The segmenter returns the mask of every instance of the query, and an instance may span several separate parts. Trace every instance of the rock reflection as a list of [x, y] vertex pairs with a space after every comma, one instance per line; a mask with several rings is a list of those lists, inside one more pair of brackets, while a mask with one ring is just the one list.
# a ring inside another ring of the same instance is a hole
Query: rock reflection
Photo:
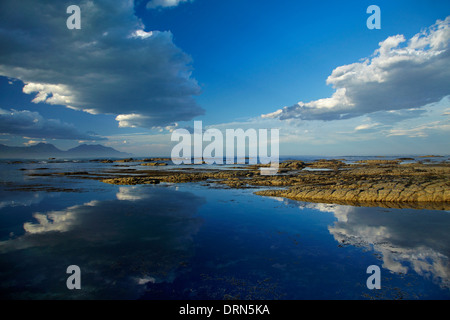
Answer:
[[392, 209], [368, 207], [358, 207], [318, 203], [297, 202], [290, 200], [285, 200], [289, 203], [299, 205], [300, 209], [305, 208], [315, 209], [320, 211], [333, 213], [337, 220], [328, 230], [340, 244], [365, 247], [379, 253], [383, 262], [383, 267], [395, 273], [407, 273], [413, 271], [426, 278], [430, 278], [444, 288], [450, 288], [450, 265], [449, 261], [450, 253], [450, 212], [444, 211], [401, 209]]
[[[205, 200], [191, 193], [176, 191], [170, 188], [142, 186], [138, 187], [120, 187], [115, 200], [93, 201], [61, 210], [34, 214], [35, 221], [24, 223], [25, 234], [16, 238], [0, 242], [0, 298], [8, 298], [69, 299], [73, 298], [96, 299], [133, 299], [138, 298], [148, 283], [165, 282], [173, 281], [179, 271], [186, 267], [186, 262], [192, 254], [192, 237], [200, 228], [202, 221], [195, 213]], [[66, 277], [65, 270], [70, 264], [77, 264], [82, 270], [82, 290], [69, 291], [65, 284]]]

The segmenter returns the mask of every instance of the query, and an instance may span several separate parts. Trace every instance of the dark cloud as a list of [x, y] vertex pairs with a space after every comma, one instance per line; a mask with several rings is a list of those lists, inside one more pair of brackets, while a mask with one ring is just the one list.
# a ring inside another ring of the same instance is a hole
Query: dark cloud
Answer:
[[132, 1], [81, 1], [77, 3], [81, 10], [81, 30], [69, 30], [66, 26], [66, 19], [70, 16], [66, 12], [66, 8], [73, 3], [69, 1], [19, 1], [7, 0], [0, 2], [0, 75], [22, 80], [25, 84], [24, 93], [35, 94], [34, 102], [62, 105], [92, 113], [112, 114], [125, 116], [138, 115], [139, 120], [129, 125], [150, 127], [171, 125], [177, 121], [186, 121], [205, 112], [196, 104], [194, 96], [200, 94], [200, 87], [192, 76], [191, 58], [174, 44], [170, 32], [144, 31], [144, 26], [135, 15]]
[[4, 133], [19, 136], [24, 136], [32, 138], [60, 139], [73, 140], [107, 140], [105, 138], [98, 136], [93, 133], [81, 133], [74, 125], [55, 119], [46, 119], [36, 112], [25, 110], [20, 111], [14, 110], [7, 111], [7, 110], [0, 109], [0, 133]]

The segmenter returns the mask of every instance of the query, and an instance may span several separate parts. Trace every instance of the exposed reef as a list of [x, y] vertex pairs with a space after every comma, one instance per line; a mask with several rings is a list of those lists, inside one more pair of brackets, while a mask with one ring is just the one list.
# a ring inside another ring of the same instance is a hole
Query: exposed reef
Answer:
[[[259, 168], [265, 165], [249, 165], [238, 167], [225, 167], [221, 169], [214, 169], [206, 165], [194, 166], [187, 168], [171, 167], [167, 169], [132, 169], [108, 168], [99, 172], [34, 173], [29, 175], [67, 175], [99, 180], [105, 183], [120, 185], [155, 184], [162, 182], [176, 183], [204, 181], [232, 188], [250, 188], [259, 187], [263, 189], [254, 192], [258, 195], [289, 198], [295, 200], [367, 206], [376, 206], [402, 208], [427, 208], [443, 210], [450, 210], [450, 163], [446, 161], [427, 163], [418, 162], [408, 163], [402, 163], [406, 159], [386, 160], [379, 159], [350, 162], [339, 159], [328, 160], [321, 159], [310, 162], [305, 162], [297, 160], [290, 160], [280, 163], [278, 174], [273, 176], [261, 175]], [[150, 166], [156, 166], [167, 165], [167, 159], [147, 159], [140, 164]], [[129, 158], [122, 162], [130, 162]]]

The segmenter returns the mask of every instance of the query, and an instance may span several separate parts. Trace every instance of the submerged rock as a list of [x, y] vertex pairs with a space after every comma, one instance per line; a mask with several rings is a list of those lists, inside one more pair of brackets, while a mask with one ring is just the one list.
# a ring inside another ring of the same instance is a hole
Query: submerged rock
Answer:
[[[280, 169], [278, 174], [273, 176], [261, 175], [259, 169], [262, 165], [249, 165], [242, 167], [225, 170], [209, 169], [207, 165], [194, 166], [190, 169], [154, 170], [131, 170], [121, 169], [89, 174], [91, 178], [97, 179], [106, 183], [122, 185], [153, 184], [163, 182], [178, 183], [203, 181], [232, 188], [265, 187], [279, 187], [275, 189], [262, 190], [254, 193], [260, 195], [281, 197], [304, 201], [334, 203], [371, 206], [406, 207], [416, 208], [431, 207], [446, 210], [450, 209], [450, 164], [446, 162], [431, 164], [412, 163], [400, 164], [401, 160], [365, 160], [350, 164], [345, 163], [340, 160], [322, 160], [307, 163], [296, 160], [291, 160], [280, 163]], [[163, 162], [146, 162], [140, 164], [149, 166], [168, 165]], [[303, 170], [307, 167], [320, 170]], [[70, 175], [82, 174], [77, 172], [71, 172]], [[89, 175], [86, 171], [82, 175]]]
[[163, 162], [145, 162], [140, 164], [142, 165], [140, 166], [167, 166], [167, 163]]
[[161, 180], [156, 179], [140, 178], [135, 177], [129, 178], [131, 177], [123, 177], [121, 178], [103, 179], [102, 182], [111, 184], [120, 185], [128, 185], [147, 184], [159, 184]]

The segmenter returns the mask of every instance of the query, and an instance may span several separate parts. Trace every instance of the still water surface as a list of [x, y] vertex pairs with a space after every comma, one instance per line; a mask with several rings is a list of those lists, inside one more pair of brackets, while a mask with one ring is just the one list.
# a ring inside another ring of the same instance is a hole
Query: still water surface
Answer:
[[[0, 298], [7, 299], [319, 299], [450, 299], [450, 211], [374, 208], [309, 203], [253, 195], [254, 189], [226, 189], [200, 183], [123, 186], [108, 185], [97, 181], [65, 177], [27, 177], [21, 168], [37, 169], [40, 164], [2, 164], [1, 168], [0, 203]], [[68, 290], [66, 286], [66, 267], [77, 264], [81, 270], [81, 290]], [[377, 264], [381, 269], [381, 290], [368, 290], [366, 268]], [[44, 164], [50, 170], [63, 168], [66, 164]], [[92, 170], [101, 164], [77, 164]]]

